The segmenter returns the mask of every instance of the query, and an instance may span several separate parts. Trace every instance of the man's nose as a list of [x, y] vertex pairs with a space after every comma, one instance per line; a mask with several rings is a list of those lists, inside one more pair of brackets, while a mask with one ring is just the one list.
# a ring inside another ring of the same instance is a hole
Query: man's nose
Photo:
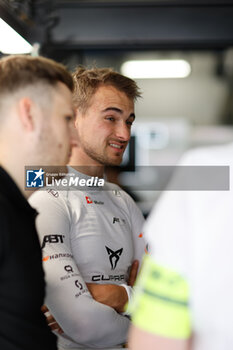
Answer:
[[129, 141], [131, 135], [131, 131], [129, 126], [123, 121], [117, 125], [116, 128], [116, 132], [115, 130], [116, 137], [123, 141]]

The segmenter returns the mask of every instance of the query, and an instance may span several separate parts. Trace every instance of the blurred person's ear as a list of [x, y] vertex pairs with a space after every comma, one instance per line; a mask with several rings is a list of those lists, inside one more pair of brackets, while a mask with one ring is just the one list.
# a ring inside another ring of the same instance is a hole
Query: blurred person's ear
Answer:
[[33, 101], [30, 98], [26, 97], [20, 99], [18, 104], [19, 118], [21, 122], [23, 128], [27, 131], [32, 131], [34, 128], [33, 111], [35, 108]]

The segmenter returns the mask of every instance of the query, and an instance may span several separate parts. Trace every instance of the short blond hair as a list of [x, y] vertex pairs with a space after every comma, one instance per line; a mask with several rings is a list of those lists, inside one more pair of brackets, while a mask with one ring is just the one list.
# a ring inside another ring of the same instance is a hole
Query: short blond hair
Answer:
[[95, 93], [98, 87], [105, 85], [113, 86], [120, 91], [125, 93], [127, 96], [129, 98], [135, 102], [137, 98], [141, 96], [140, 91], [135, 81], [114, 71], [113, 69], [109, 68], [94, 68], [88, 69], [84, 67], [79, 66], [73, 74], [74, 85], [73, 100], [75, 108], [79, 108], [81, 111], [85, 112], [89, 106], [91, 98]]

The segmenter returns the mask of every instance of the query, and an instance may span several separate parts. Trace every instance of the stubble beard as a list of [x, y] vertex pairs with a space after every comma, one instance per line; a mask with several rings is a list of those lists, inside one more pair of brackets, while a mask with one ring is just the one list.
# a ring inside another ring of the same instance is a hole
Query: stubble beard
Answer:
[[92, 159], [96, 161], [101, 165], [106, 166], [117, 166], [121, 164], [122, 160], [122, 156], [120, 154], [119, 157], [114, 160], [109, 157], [103, 153], [104, 154], [101, 154], [98, 152], [88, 144], [84, 142], [82, 143], [82, 147], [85, 153]]

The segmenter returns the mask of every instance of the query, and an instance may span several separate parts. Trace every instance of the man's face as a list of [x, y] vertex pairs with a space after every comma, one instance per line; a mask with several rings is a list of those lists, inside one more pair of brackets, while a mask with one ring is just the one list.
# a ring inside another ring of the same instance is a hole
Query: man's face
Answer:
[[126, 96], [126, 94], [118, 90], [112, 86], [105, 85], [98, 88], [96, 92], [93, 96], [90, 102], [90, 106], [84, 114], [78, 112], [76, 120], [76, 127], [78, 131], [80, 151], [83, 155], [87, 162], [87, 164], [100, 165], [119, 165], [122, 160], [123, 154], [130, 138], [132, 124], [135, 118], [134, 111], [134, 102]]
[[41, 126], [38, 142], [38, 152], [40, 152], [42, 165], [63, 165], [67, 164], [70, 156], [74, 133], [74, 113], [72, 103], [72, 93], [64, 84], [59, 82], [57, 88], [54, 89], [52, 93], [51, 104], [46, 111], [42, 111]]

